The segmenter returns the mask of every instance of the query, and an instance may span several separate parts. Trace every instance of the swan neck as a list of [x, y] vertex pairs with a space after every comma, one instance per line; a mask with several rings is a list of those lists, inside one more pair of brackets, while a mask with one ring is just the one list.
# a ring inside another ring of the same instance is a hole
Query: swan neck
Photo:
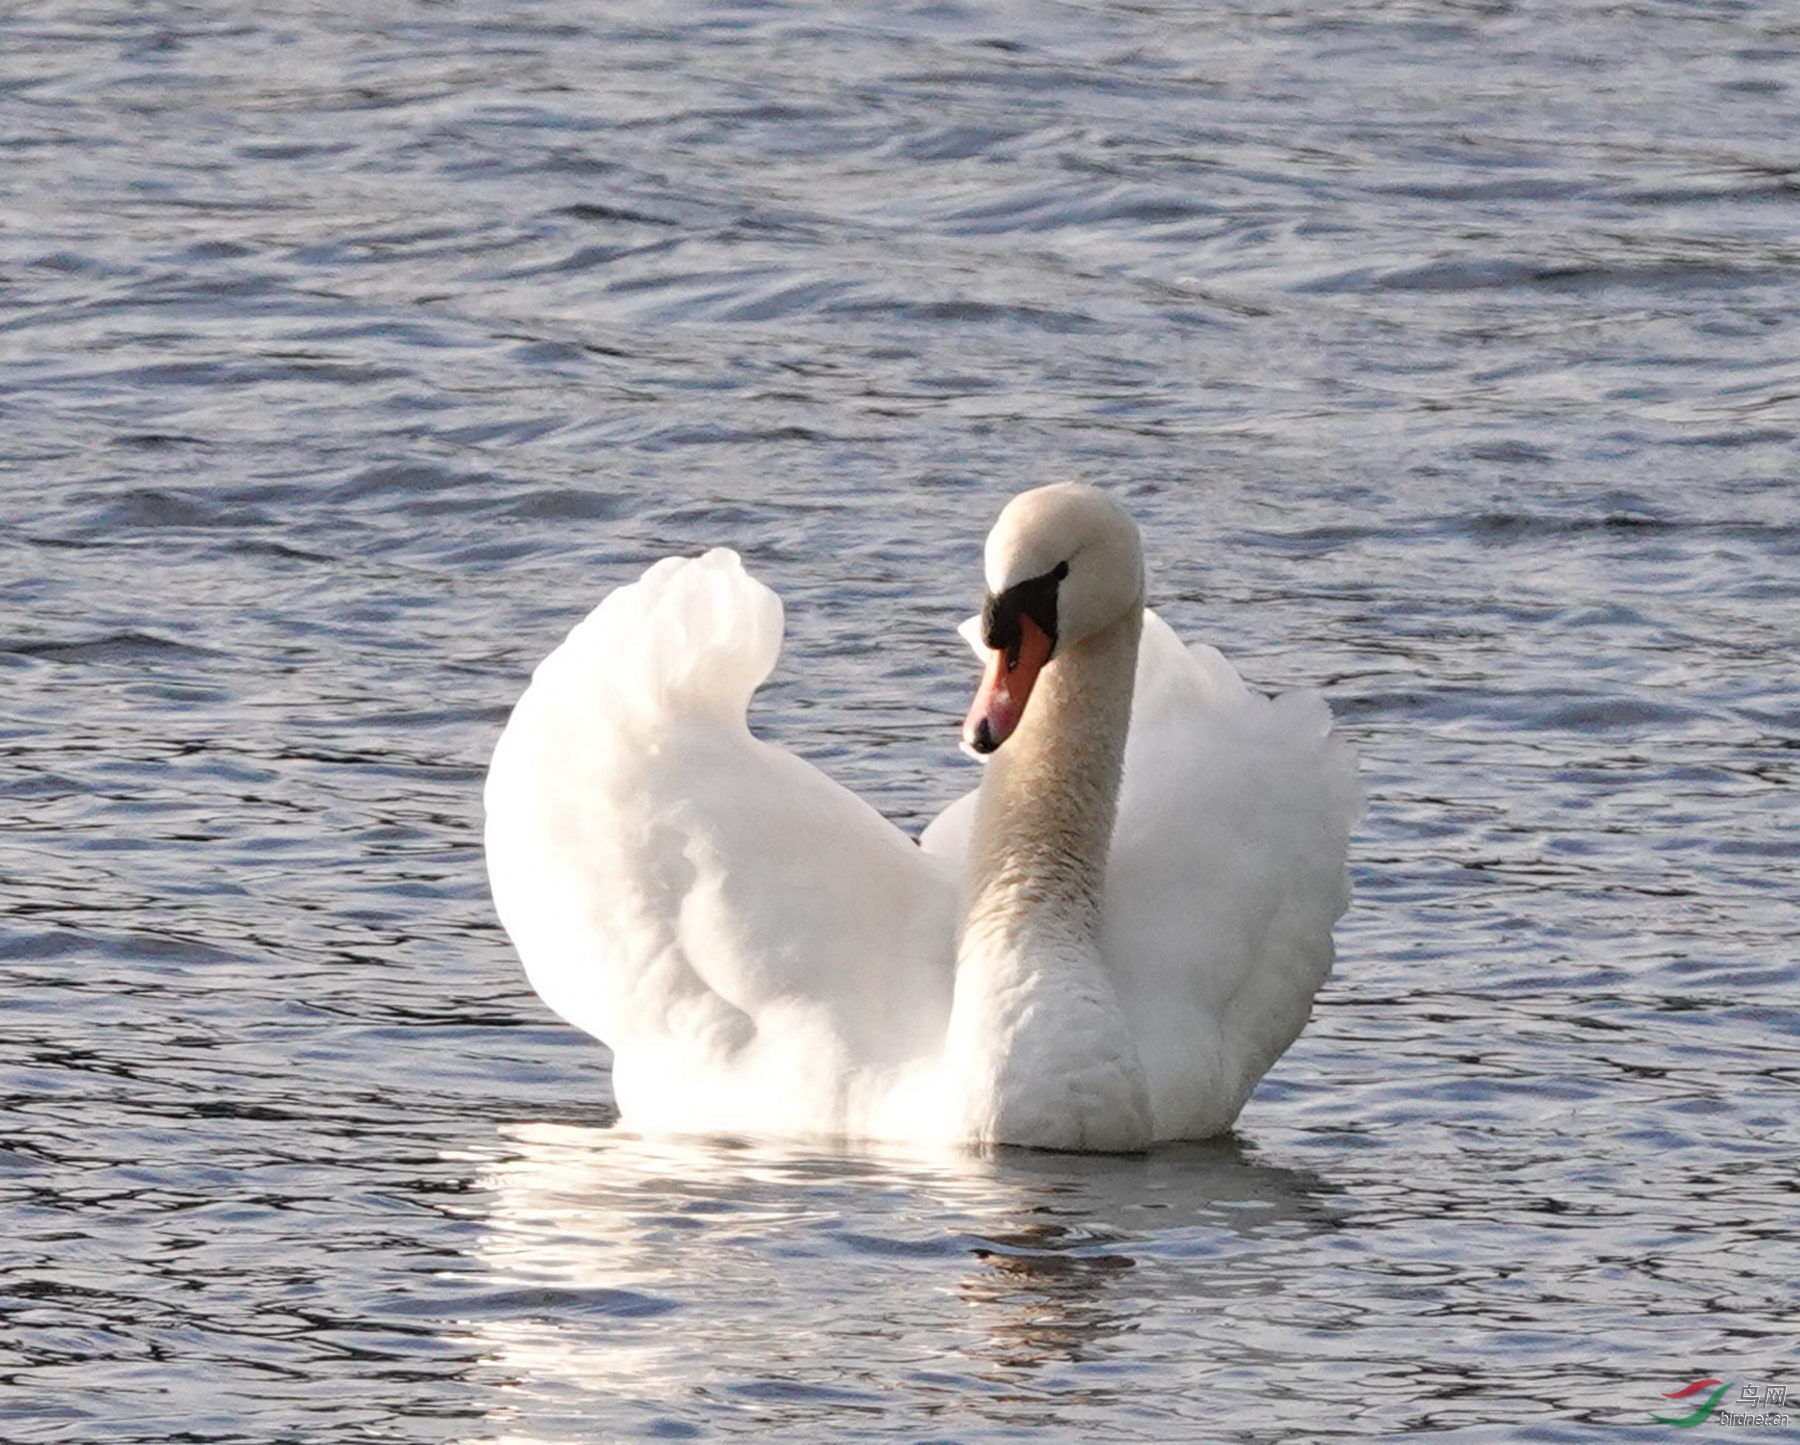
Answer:
[[1147, 1077], [1100, 950], [1103, 886], [1120, 785], [1141, 626], [1141, 605], [1045, 665], [1019, 726], [986, 766], [969, 857], [970, 892], [958, 946], [956, 981], [943, 1063], [957, 1129], [966, 1139], [1064, 1149], [1135, 1150], [1146, 1146], [1153, 1132]]
[[1010, 932], [1051, 933], [1097, 940], [1105, 874], [1118, 800], [1142, 622], [1141, 604], [1113, 623], [1081, 640], [1044, 668], [1018, 729], [990, 761], [981, 789], [971, 853], [970, 892], [964, 927], [999, 918]]

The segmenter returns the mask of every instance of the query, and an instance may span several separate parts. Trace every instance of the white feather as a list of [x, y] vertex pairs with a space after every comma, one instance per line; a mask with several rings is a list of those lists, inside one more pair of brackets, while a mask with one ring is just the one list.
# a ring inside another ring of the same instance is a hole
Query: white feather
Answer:
[[[498, 744], [486, 787], [488, 861], [496, 904], [535, 988], [556, 1012], [613, 1047], [616, 1100], [634, 1128], [983, 1138], [967, 1107], [967, 1059], [949, 1068], [962, 873], [976, 794], [952, 804], [917, 844], [806, 762], [749, 734], [745, 709], [779, 654], [781, 603], [723, 548], [695, 560], [667, 559], [609, 597], [540, 665]], [[1345, 844], [1360, 807], [1352, 755], [1313, 692], [1268, 699], [1251, 692], [1215, 650], [1183, 647], [1161, 620], [1146, 612], [1112, 853], [1106, 866], [1100, 953], [1128, 1039], [1088, 1050], [1093, 1089], [1128, 1089], [1135, 1068], [1148, 1094], [1152, 1139], [1204, 1137], [1229, 1127], [1257, 1081], [1298, 1033], [1332, 962], [1331, 924], [1346, 905]], [[1015, 1056], [1000, 1062], [1014, 1115], [1046, 1118], [1080, 1108], [1084, 1080]], [[1078, 989], [1046, 993], [1039, 1007], [1066, 1008], [1065, 1030], [1086, 1030]], [[1092, 1147], [1134, 1147], [1131, 1141], [1077, 1134]], [[1060, 1142], [1054, 1129], [1023, 1142]]]

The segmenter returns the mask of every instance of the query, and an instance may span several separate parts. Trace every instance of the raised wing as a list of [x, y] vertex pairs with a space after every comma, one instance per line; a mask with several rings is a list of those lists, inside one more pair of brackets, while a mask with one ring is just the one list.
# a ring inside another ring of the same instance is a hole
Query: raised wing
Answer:
[[[1362, 809], [1353, 753], [1331, 733], [1329, 709], [1318, 693], [1304, 690], [1271, 699], [1250, 690], [1227, 661], [1211, 646], [1186, 647], [1156, 614], [1146, 611], [1119, 807], [1107, 877], [1102, 951], [1146, 1070], [1157, 1138], [1205, 1138], [1228, 1127], [1257, 1081], [1306, 1024], [1314, 995], [1334, 963], [1331, 926], [1349, 901], [1344, 865], [1347, 836]], [[922, 837], [926, 850], [959, 870], [968, 850], [977, 796], [972, 793], [951, 804]]]
[[1347, 906], [1346, 839], [1362, 807], [1353, 753], [1331, 730], [1330, 710], [1317, 692], [1297, 691], [1271, 699], [1250, 690], [1216, 649], [1184, 646], [1163, 621], [1147, 613], [1114, 849], [1109, 867], [1103, 943], [1146, 1067], [1159, 1137], [1203, 1137], [1227, 1127], [1259, 1078], [1300, 1032], [1333, 962], [1332, 924]]
[[798, 757], [753, 738], [746, 723], [747, 702], [779, 656], [783, 610], [774, 593], [747, 575], [735, 554], [722, 548], [697, 559], [669, 559], [606, 598], [537, 669], [496, 750], [486, 787], [488, 864], [497, 907], [534, 987], [556, 1012], [614, 1047], [616, 1092], [632, 1120], [681, 1121], [683, 1088], [711, 1096], [697, 1114], [717, 1123], [719, 1090], [739, 1091], [745, 1116], [762, 1127], [844, 1125], [848, 1094], [940, 1047], [950, 999], [956, 887], [949, 872], [871, 808]]

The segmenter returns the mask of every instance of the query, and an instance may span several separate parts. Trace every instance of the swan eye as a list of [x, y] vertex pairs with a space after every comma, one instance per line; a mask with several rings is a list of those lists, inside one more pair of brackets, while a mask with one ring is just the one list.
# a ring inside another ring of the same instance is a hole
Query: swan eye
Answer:
[[982, 636], [987, 648], [1006, 653], [1008, 668], [1016, 665], [1023, 640], [1021, 617], [1029, 617], [1050, 639], [1052, 657], [1056, 647], [1058, 586], [1069, 573], [1069, 564], [1064, 560], [1049, 572], [1017, 583], [998, 594], [989, 593], [985, 601], [982, 620]]

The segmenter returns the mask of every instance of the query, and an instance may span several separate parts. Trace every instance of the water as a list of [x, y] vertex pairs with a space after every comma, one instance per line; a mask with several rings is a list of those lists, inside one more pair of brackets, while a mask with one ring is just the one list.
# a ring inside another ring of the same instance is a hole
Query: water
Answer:
[[[0, 458], [0, 719], [5, 1010], [0, 1435], [23, 1442], [818, 1440], [1600, 1440], [1692, 1407], [1662, 1396], [1700, 1377], [1798, 1390], [1796, 783], [1800, 718], [1800, 321], [1799, 24], [1770, 3], [1231, 5], [324, 5], [274, 7], [16, 6], [0, 18]], [[750, 1140], [647, 1141], [611, 1124], [604, 1051], [556, 1023], [527, 991], [485, 896], [478, 794], [488, 751], [532, 664], [597, 597], [657, 556], [730, 541], [789, 602], [789, 649], [755, 720], [913, 827], [970, 781], [953, 740], [972, 677], [951, 627], [975, 602], [978, 537], [1006, 494], [1060, 476], [1115, 484], [1148, 528], [1157, 603], [1185, 634], [1218, 642], [1260, 687], [1322, 684], [1363, 755], [1372, 808], [1353, 845], [1357, 898], [1314, 1023], [1251, 1101], [1234, 1140], [1122, 1160], [946, 1157]]]

